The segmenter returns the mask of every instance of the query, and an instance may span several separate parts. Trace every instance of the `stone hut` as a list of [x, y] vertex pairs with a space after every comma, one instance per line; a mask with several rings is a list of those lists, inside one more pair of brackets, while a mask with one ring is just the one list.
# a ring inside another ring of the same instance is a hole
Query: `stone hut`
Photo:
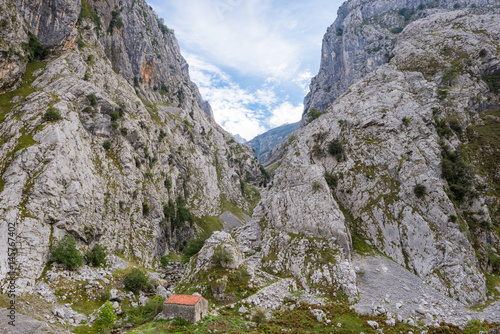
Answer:
[[163, 309], [163, 315], [169, 319], [178, 317], [194, 323], [204, 318], [208, 313], [208, 301], [204, 298], [200, 296], [190, 295], [177, 295], [173, 294], [164, 302]]

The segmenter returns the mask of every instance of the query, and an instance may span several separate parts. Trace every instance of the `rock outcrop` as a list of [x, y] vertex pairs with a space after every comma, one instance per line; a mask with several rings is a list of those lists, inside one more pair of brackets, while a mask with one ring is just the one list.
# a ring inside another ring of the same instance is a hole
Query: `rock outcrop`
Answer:
[[[487, 148], [476, 153], [479, 131], [486, 131], [484, 117], [498, 121], [495, 110], [499, 108], [498, 75], [499, 53], [498, 48], [500, 11], [487, 1], [479, 3], [473, 8], [460, 9], [445, 1], [439, 2], [440, 10], [408, 1], [349, 1], [340, 8], [338, 18], [325, 35], [320, 73], [313, 81], [310, 94], [306, 99], [306, 111], [313, 107], [325, 114], [309, 123], [304, 119], [302, 127], [294, 132], [294, 140], [286, 140], [272, 153], [279, 164], [270, 187], [264, 191], [250, 225], [240, 229], [238, 240], [248, 254], [257, 251], [255, 256], [261, 267], [283, 273], [291, 273], [305, 286], [335, 286], [352, 298], [356, 297], [356, 276], [349, 256], [354, 251], [360, 254], [373, 247], [417, 275], [426, 283], [466, 305], [474, 305], [485, 301], [486, 291], [484, 272], [490, 272], [500, 245], [499, 237], [491, 226], [498, 225], [495, 208], [499, 199], [488, 190], [498, 189], [495, 177], [484, 170], [485, 158], [498, 153], [498, 142], [484, 142]], [[413, 11], [406, 21], [403, 8]], [[392, 27], [405, 27], [402, 31], [389, 32]], [[325, 282], [313, 280], [320, 272]], [[466, 164], [464, 156], [475, 157]]]
[[[227, 210], [250, 214], [258, 197], [256, 186], [262, 181], [262, 172], [249, 147], [239, 144], [210, 117], [210, 106], [202, 100], [197, 88], [189, 79], [188, 68], [173, 34], [157, 17], [144, 1], [98, 2], [79, 2], [57, 1], [45, 6], [43, 1], [17, 2], [17, 7], [31, 25], [31, 32], [51, 48], [53, 55], [41, 62], [29, 63], [19, 88], [2, 95], [0, 134], [0, 231], [6, 236], [9, 222], [16, 222], [19, 270], [18, 291], [30, 291], [48, 259], [50, 246], [66, 234], [72, 234], [77, 239], [80, 250], [86, 252], [96, 243], [106, 246], [109, 252], [133, 256], [144, 266], [154, 266], [159, 256], [181, 249], [200, 229], [197, 225], [206, 219], [214, 219]], [[0, 281], [5, 278], [7, 267], [7, 243], [0, 243]], [[15, 74], [6, 74], [10, 80]]]
[[10, 0], [1, 0], [0, 3], [0, 92], [18, 82], [26, 68], [27, 60], [26, 50], [23, 48], [23, 44], [28, 43], [28, 39], [27, 28], [22, 16], [14, 5]]

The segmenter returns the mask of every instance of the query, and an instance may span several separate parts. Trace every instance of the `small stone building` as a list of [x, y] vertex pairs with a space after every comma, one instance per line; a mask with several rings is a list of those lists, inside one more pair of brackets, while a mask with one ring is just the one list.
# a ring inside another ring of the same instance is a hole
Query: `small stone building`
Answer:
[[194, 323], [204, 318], [208, 313], [208, 301], [204, 298], [200, 296], [190, 295], [177, 295], [173, 294], [164, 302], [163, 309], [163, 315], [168, 319], [174, 318], [178, 317]]

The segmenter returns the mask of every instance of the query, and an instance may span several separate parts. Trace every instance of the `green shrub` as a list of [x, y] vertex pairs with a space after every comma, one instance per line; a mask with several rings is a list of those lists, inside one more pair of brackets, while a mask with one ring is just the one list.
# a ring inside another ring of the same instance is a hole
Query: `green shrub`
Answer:
[[337, 160], [340, 160], [342, 156], [344, 151], [342, 143], [337, 139], [333, 140], [328, 144], [328, 152], [332, 155], [336, 156]]
[[57, 244], [52, 250], [50, 256], [50, 261], [65, 265], [69, 269], [75, 269], [83, 264], [83, 257], [79, 250], [76, 247], [76, 243], [74, 237], [69, 235], [65, 235]]
[[105, 150], [109, 150], [111, 147], [112, 143], [108, 140], [107, 140], [105, 141], [104, 141], [103, 145], [102, 145]]
[[106, 263], [106, 247], [96, 244], [92, 249], [87, 256], [88, 260], [92, 266], [96, 267], [102, 265]]
[[411, 122], [411, 118], [405, 117], [403, 117], [402, 122], [404, 126], [408, 126]]
[[324, 176], [327, 183], [329, 187], [333, 190], [337, 187], [338, 183], [338, 178], [336, 175], [326, 172], [325, 172]]
[[403, 30], [403, 28], [399, 27], [395, 28], [393, 28], [389, 31], [394, 34], [398, 34], [402, 32]]
[[319, 144], [315, 144], [312, 149], [312, 155], [319, 158], [322, 158], [326, 156], [326, 154], [323, 148]]
[[166, 266], [170, 265], [169, 264], [169, 260], [168, 256], [161, 256], [160, 260], [160, 264], [165, 267]]
[[464, 327], [464, 329], [463, 333], [466, 334], [476, 334], [480, 332], [481, 331], [488, 332], [489, 330], [489, 326], [481, 321], [477, 319], [473, 319], [469, 321], [468, 321]]
[[81, 8], [80, 15], [78, 19], [77, 24], [80, 25], [83, 19], [88, 18], [92, 20], [96, 26], [98, 32], [101, 28], [101, 22], [99, 17], [96, 11], [84, 0], [82, 0], [81, 3]]
[[124, 283], [125, 288], [135, 293], [137, 293], [141, 290], [146, 288], [147, 286], [147, 278], [144, 272], [141, 270], [137, 268], [133, 268], [131, 272], [125, 276]]
[[33, 33], [29, 32], [28, 31], [29, 40], [28, 44], [24, 46], [25, 51], [26, 50], [29, 62], [33, 62], [35, 61], [42, 60], [48, 56], [49, 52], [49, 51], [43, 44], [39, 42], [38, 38]]
[[314, 193], [322, 189], [322, 186], [320, 182], [316, 181], [312, 184], [312, 189]]
[[233, 262], [234, 260], [233, 255], [229, 249], [222, 247], [218, 246], [214, 251], [214, 253], [212, 257], [213, 262], [217, 265], [224, 267], [230, 266]]
[[484, 74], [483, 73], [482, 78], [488, 86], [491, 92], [498, 93], [500, 92], [500, 71], [499, 73], [488, 75], [490, 74]]
[[455, 3], [453, 6], [454, 9], [459, 9], [461, 7], [459, 3]]
[[434, 119], [436, 123], [436, 130], [439, 136], [443, 136], [447, 138], [452, 134], [451, 130], [448, 126], [446, 119], [441, 119], [436, 115], [434, 118]]
[[172, 183], [170, 179], [168, 178], [166, 178], [164, 182], [164, 184], [168, 191], [169, 190], [170, 190], [172, 186]]
[[183, 258], [184, 262], [188, 262], [190, 258], [198, 253], [202, 248], [204, 244], [205, 240], [201, 239], [191, 239], [184, 248], [183, 251], [184, 254]]
[[342, 36], [343, 34], [343, 30], [342, 28], [338, 28], [337, 30], [336, 28], [336, 35], [338, 36]]
[[49, 107], [46, 111], [43, 117], [45, 121], [54, 121], [59, 120], [61, 119], [61, 115], [60, 110], [54, 107]]
[[478, 56], [482, 58], [486, 56], [487, 54], [487, 50], [485, 49], [481, 49], [478, 55]]
[[106, 301], [106, 302], [99, 311], [98, 316], [93, 326], [97, 329], [98, 333], [109, 333], [115, 322], [117, 317], [114, 311], [113, 306], [110, 301]]
[[88, 54], [87, 61], [89, 63], [93, 62], [94, 58], [94, 57], [91, 53], [89, 56]]
[[108, 33], [112, 33], [114, 28], [115, 27], [119, 29], [123, 28], [124, 26], [124, 24], [120, 16], [120, 12], [119, 10], [115, 10], [111, 12], [112, 16], [108, 29]]
[[95, 94], [93, 93], [87, 95], [87, 99], [88, 99], [91, 105], [92, 106], [96, 106], [97, 104], [97, 98]]
[[414, 194], [419, 198], [422, 198], [426, 193], [427, 190], [425, 185], [419, 184], [418, 184], [413, 187]]
[[252, 320], [252, 321], [256, 323], [257, 327], [258, 327], [266, 323], [266, 318], [265, 313], [261, 310], [259, 310], [253, 315]]
[[88, 113], [93, 112], [93, 108], [89, 106], [86, 107], [81, 111], [84, 112]]
[[113, 121], [117, 121], [120, 117], [120, 116], [119, 112], [115, 111], [116, 112], [112, 112], [110, 116], [111, 116], [111, 120]]
[[309, 123], [313, 121], [322, 115], [322, 113], [315, 108], [311, 108], [308, 115], [308, 121]]
[[150, 212], [150, 209], [148, 203], [144, 202], [143, 201], [142, 208], [142, 212], [144, 216], [148, 216]]
[[136, 308], [132, 308], [127, 311], [127, 315], [132, 325], [140, 325], [149, 321], [151, 321], [161, 312], [163, 308], [163, 304], [165, 300], [161, 295], [157, 295], [152, 298], [150, 298], [145, 306], [140, 306]]
[[459, 121], [456, 119], [452, 119], [449, 121], [450, 127], [450, 128], [458, 134], [462, 134], [463, 130], [461, 125]]
[[458, 68], [454, 67], [452, 67], [444, 72], [441, 78], [441, 84], [444, 85], [449, 85], [453, 79], [457, 76], [459, 72]]

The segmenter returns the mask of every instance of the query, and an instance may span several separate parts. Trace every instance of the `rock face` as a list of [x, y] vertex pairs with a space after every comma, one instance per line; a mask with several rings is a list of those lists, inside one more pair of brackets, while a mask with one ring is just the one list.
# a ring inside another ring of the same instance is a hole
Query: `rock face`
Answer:
[[[347, 1], [339, 8], [335, 22], [328, 28], [323, 40], [320, 69], [318, 74], [313, 78], [310, 87], [310, 93], [304, 98], [305, 114], [313, 107], [324, 113], [335, 100], [345, 92], [350, 86], [381, 65], [386, 63], [391, 56], [401, 30], [410, 23], [446, 9], [453, 9], [456, 3], [459, 7], [470, 6], [470, 2], [464, 1], [460, 2], [448, 0], [441, 1], [421, 0], [397, 0], [393, 1], [377, 0], [361, 0], [359, 1]], [[497, 3], [493, 0], [474, 1], [476, 7], [493, 7]]]
[[27, 28], [22, 16], [10, 0], [1, 0], [0, 3], [0, 86], [0, 92], [16, 83], [25, 71], [27, 61], [26, 58], [26, 52], [22, 46], [23, 44], [28, 42]]
[[76, 23], [80, 14], [81, 8], [81, 2], [76, 0], [57, 0], [53, 1], [35, 0], [12, 0], [29, 25], [30, 31], [34, 33], [43, 44], [53, 49], [66, 50], [74, 45], [77, 34], [77, 30]]
[[[3, 103], [0, 107], [0, 232], [7, 236], [8, 222], [16, 222], [19, 270], [18, 291], [30, 291], [48, 259], [49, 247], [67, 233], [76, 237], [80, 251], [87, 252], [96, 242], [107, 247], [109, 251], [136, 257], [144, 266], [153, 266], [157, 258], [175, 249], [179, 250], [199, 229], [196, 223], [230, 210], [250, 214], [258, 196], [257, 184], [262, 180], [259, 164], [248, 147], [239, 144], [210, 117], [210, 108], [201, 98], [196, 87], [189, 79], [188, 70], [172, 31], [161, 24], [144, 1], [121, 1], [123, 9], [111, 12], [119, 2], [82, 2], [81, 16], [79, 3], [33, 1], [17, 3], [18, 8], [32, 25], [33, 33], [59, 53], [41, 62], [29, 63], [19, 88], [1, 95]], [[4, 280], [7, 268], [7, 243], [1, 243], [0, 280]], [[59, 112], [60, 117], [47, 118], [46, 110]]]
[[[281, 160], [270, 186], [264, 192], [250, 224], [239, 231], [238, 240], [247, 253], [258, 252], [254, 256], [262, 268], [281, 273], [292, 273], [304, 286], [315, 288], [334, 286], [352, 298], [356, 297], [356, 277], [350, 257], [353, 250], [360, 254], [371, 247], [377, 249], [443, 293], [467, 305], [473, 305], [484, 301], [486, 293], [484, 273], [491, 271], [492, 263], [488, 256], [500, 248], [499, 237], [489, 226], [498, 225], [495, 208], [499, 198], [484, 190], [499, 189], [494, 177], [483, 169], [487, 157], [498, 154], [498, 142], [494, 139], [476, 153], [479, 131], [485, 131], [485, 114], [497, 125], [499, 52], [498, 48], [500, 11], [487, 1], [477, 4], [483, 8], [452, 9], [418, 8], [412, 1], [349, 1], [340, 8], [338, 18], [325, 35], [320, 73], [312, 82], [306, 105], [327, 113], [294, 132], [295, 140], [282, 142], [278, 151]], [[391, 38], [388, 28], [403, 26], [405, 19], [399, 10], [406, 7], [415, 10], [403, 31]], [[449, 8], [451, 4], [445, 1], [439, 6]], [[390, 63], [384, 54], [391, 51]], [[463, 156], [470, 156], [471, 160], [466, 164]], [[368, 55], [368, 48], [378, 49]]]

